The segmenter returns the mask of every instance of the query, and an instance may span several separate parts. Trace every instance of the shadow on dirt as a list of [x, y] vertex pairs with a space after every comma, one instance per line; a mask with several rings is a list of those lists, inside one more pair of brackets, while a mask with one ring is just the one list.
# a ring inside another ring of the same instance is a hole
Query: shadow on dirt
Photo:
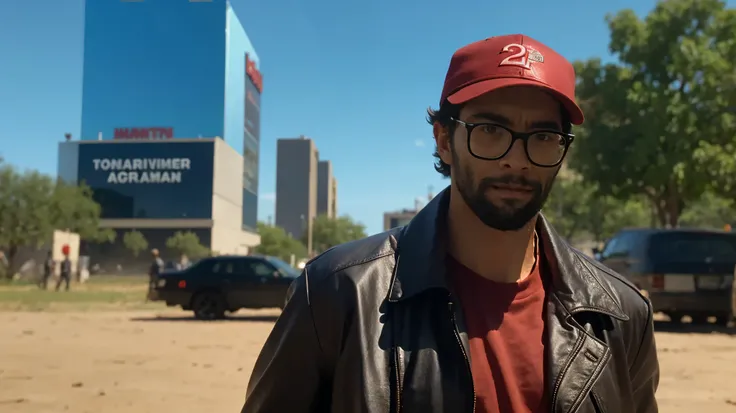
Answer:
[[[213, 321], [216, 322], [262, 322], [273, 323], [278, 319], [278, 315], [248, 315], [236, 314], [227, 316], [223, 319]], [[130, 321], [137, 322], [188, 322], [195, 323], [212, 322], [210, 321], [202, 321], [190, 316], [153, 316], [151, 317], [134, 317], [130, 319]]]
[[684, 323], [665, 321], [655, 321], [654, 326], [655, 332], [680, 333], [714, 334], [736, 335], [736, 329], [730, 328], [723, 325], [712, 323], [700, 324]]

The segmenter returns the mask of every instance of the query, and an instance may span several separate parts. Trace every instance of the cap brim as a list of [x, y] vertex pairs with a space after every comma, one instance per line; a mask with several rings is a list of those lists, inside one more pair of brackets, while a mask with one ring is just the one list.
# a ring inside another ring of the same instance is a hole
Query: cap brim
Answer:
[[548, 92], [558, 99], [569, 114], [571, 123], [575, 125], [581, 125], [585, 119], [582, 111], [576, 103], [563, 94], [541, 82], [530, 79], [518, 78], [498, 78], [481, 81], [467, 86], [448, 96], [447, 101], [452, 104], [462, 104], [466, 102], [489, 92], [503, 88], [515, 86], [528, 86], [540, 88]]

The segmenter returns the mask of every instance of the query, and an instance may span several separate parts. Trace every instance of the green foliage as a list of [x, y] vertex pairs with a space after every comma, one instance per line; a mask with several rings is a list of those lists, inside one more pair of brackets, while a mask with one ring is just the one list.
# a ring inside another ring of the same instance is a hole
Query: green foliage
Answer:
[[365, 226], [362, 224], [353, 220], [350, 216], [344, 216], [336, 218], [330, 218], [325, 215], [319, 215], [313, 221], [313, 246], [314, 252], [318, 254], [334, 246], [355, 240], [361, 239], [366, 237]]
[[0, 163], [0, 247], [6, 250], [9, 270], [7, 274], [14, 274], [16, 255], [21, 247], [39, 247], [50, 241], [54, 230], [69, 230], [80, 234], [84, 239], [114, 241], [114, 232], [108, 229], [99, 229], [100, 207], [94, 201], [88, 188], [69, 185], [35, 171], [18, 172], [12, 165]]
[[613, 197], [600, 194], [596, 186], [586, 182], [576, 175], [560, 176], [544, 208], [545, 217], [553, 224], [558, 233], [570, 241], [586, 240], [603, 241], [621, 228], [632, 227], [646, 227], [650, 225], [650, 212], [645, 201], [636, 197], [624, 200], [620, 200]]
[[194, 233], [190, 231], [178, 231], [166, 240], [166, 247], [179, 255], [185, 255], [191, 259], [196, 259], [205, 257], [210, 255], [210, 251], [208, 248], [201, 244], [199, 237]]
[[99, 227], [100, 221], [101, 207], [93, 198], [92, 190], [84, 184], [76, 185], [69, 185], [60, 180], [56, 184], [53, 192], [51, 213], [53, 222], [57, 223], [59, 229], [68, 229], [72, 232], [80, 234], [81, 239], [98, 242], [114, 242], [116, 234], [112, 229]]
[[297, 260], [307, 257], [306, 247], [302, 243], [288, 235], [283, 228], [258, 222], [258, 232], [261, 238], [261, 243], [254, 250], [255, 253], [272, 256], [282, 259], [286, 262], [290, 262], [292, 253]]
[[726, 224], [730, 225], [736, 222], [736, 204], [732, 198], [725, 198], [715, 195], [711, 192], [707, 192], [699, 199], [689, 204], [682, 213], [680, 221], [681, 226], [688, 227], [723, 229]]
[[589, 185], [585, 185], [579, 177], [573, 177], [569, 178], [560, 176], [557, 180], [544, 207], [544, 213], [546, 218], [552, 223], [559, 234], [570, 241], [571, 241], [585, 234], [590, 223], [587, 220], [591, 207], [590, 203], [593, 198], [595, 188]]
[[624, 10], [607, 18], [611, 34], [609, 49], [620, 62], [604, 64], [598, 59], [575, 63], [578, 76], [578, 97], [586, 115], [585, 127], [577, 131], [574, 168], [596, 185], [601, 193], [625, 200], [635, 195], [644, 195], [654, 210], [659, 226], [677, 226], [683, 209], [710, 188], [733, 189], [736, 177], [734, 126], [734, 110], [736, 103], [736, 10], [726, 8], [725, 2], [717, 0], [670, 0], [660, 2], [643, 21], [631, 10]]
[[123, 243], [126, 248], [131, 251], [134, 257], [138, 257], [142, 251], [145, 251], [148, 247], [148, 243], [145, 237], [141, 232], [136, 230], [131, 230], [133, 231], [126, 232], [123, 237]]

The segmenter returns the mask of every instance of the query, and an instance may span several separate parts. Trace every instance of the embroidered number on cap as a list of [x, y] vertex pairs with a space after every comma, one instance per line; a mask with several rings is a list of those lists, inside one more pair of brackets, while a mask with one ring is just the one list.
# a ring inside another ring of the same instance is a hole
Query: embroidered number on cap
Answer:
[[511, 53], [513, 50], [518, 49], [518, 51], [502, 60], [499, 66], [518, 66], [527, 69], [531, 68], [529, 60], [527, 58], [528, 51], [526, 47], [522, 45], [518, 44], [509, 44], [504, 47], [501, 52], [504, 53]]

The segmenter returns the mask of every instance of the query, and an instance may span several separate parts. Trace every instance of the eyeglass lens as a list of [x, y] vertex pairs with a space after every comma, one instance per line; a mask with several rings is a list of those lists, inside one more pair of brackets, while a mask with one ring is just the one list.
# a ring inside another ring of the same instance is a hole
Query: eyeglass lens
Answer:
[[[481, 158], [496, 159], [505, 154], [511, 145], [513, 140], [512, 132], [500, 126], [489, 124], [481, 124], [473, 128], [470, 137], [470, 151], [476, 156]], [[527, 139], [527, 150], [530, 161], [542, 165], [552, 165], [557, 164], [565, 154], [567, 140], [564, 135], [550, 131], [541, 131], [533, 134]]]

